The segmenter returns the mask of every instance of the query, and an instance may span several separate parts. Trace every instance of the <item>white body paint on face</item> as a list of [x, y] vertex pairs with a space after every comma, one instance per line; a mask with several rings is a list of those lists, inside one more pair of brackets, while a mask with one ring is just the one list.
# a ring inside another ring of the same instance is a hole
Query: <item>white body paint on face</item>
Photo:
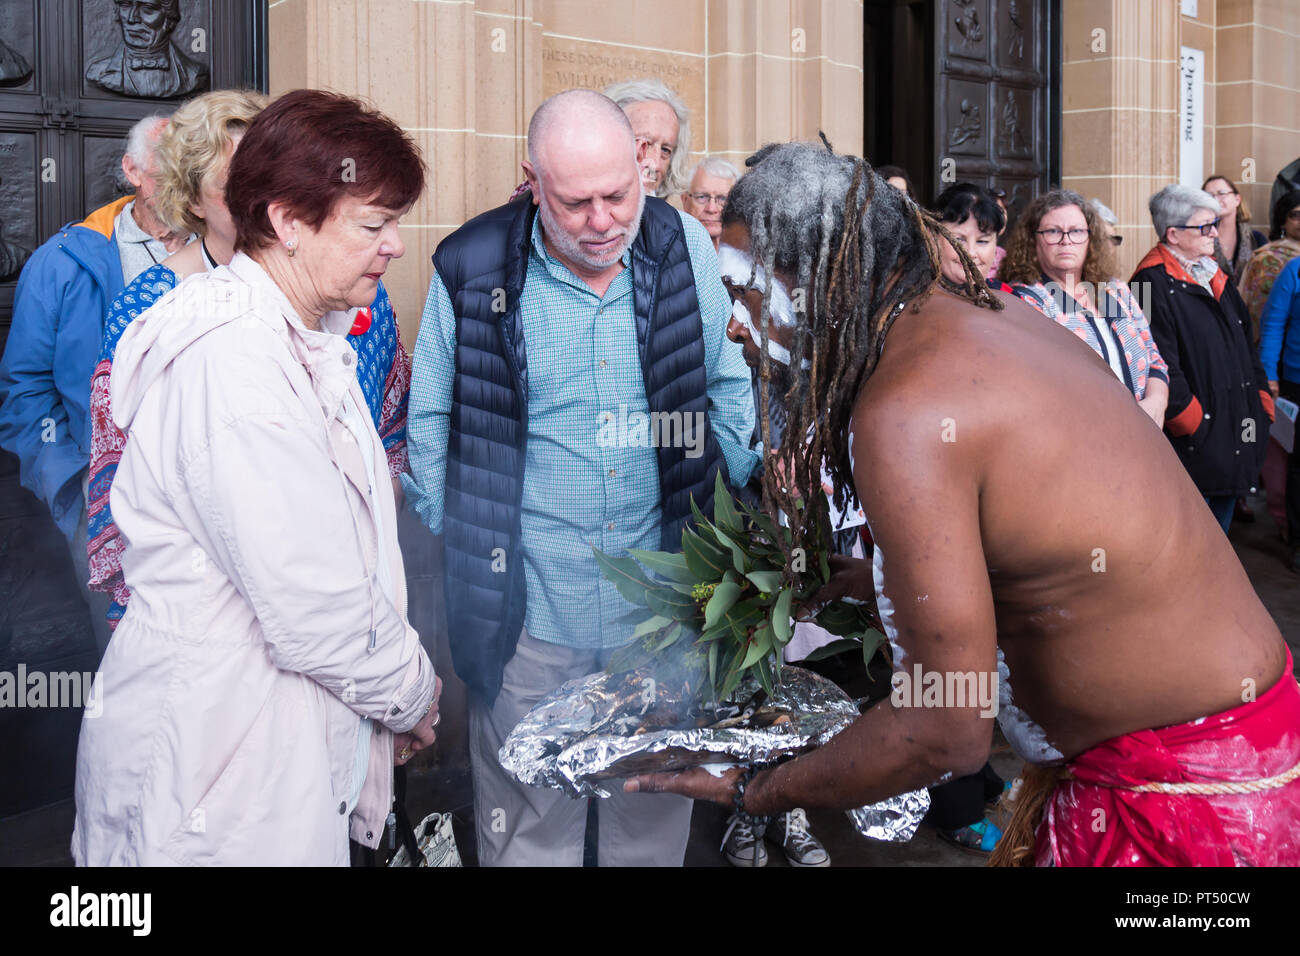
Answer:
[[[744, 301], [738, 300], [733, 305], [732, 318], [739, 324], [747, 329], [752, 340], [757, 343], [764, 341], [753, 322], [751, 314]], [[766, 342], [766, 349], [772, 361], [789, 368], [791, 361], [791, 354], [785, 347], [769, 337]], [[808, 368], [809, 362], [805, 360], [803, 366]], [[775, 290], [772, 301], [775, 302]]]
[[999, 677], [999, 709], [997, 717], [1000, 726], [1010, 745], [1017, 755], [1028, 762], [1036, 764], [1048, 764], [1065, 760], [1063, 754], [1048, 742], [1045, 731], [1023, 711], [1014, 705], [1009, 678], [1009, 669], [1002, 650], [998, 647], [997, 654]]
[[[724, 243], [718, 247], [718, 263], [722, 276], [738, 287], [764, 290], [766, 283], [766, 274], [762, 266], [755, 263], [749, 254]], [[774, 278], [769, 307], [771, 323], [792, 328], [796, 323], [793, 302], [783, 282]], [[751, 331], [758, 342], [758, 331], [751, 326]]]
[[[718, 249], [719, 268], [723, 278], [735, 287], [762, 291], [766, 285], [766, 275], [761, 265], [756, 265], [749, 254], [723, 242]], [[770, 336], [765, 338], [760, 332], [758, 325], [744, 301], [738, 300], [734, 302], [732, 319], [748, 331], [750, 339], [761, 348], [765, 348], [771, 360], [788, 368], [791, 364], [791, 355], [788, 349]], [[794, 305], [788, 290], [782, 281], [774, 278], [769, 304], [769, 319], [772, 327], [793, 328], [796, 322]], [[806, 358], [801, 364], [801, 368], [810, 368], [810, 363]]]

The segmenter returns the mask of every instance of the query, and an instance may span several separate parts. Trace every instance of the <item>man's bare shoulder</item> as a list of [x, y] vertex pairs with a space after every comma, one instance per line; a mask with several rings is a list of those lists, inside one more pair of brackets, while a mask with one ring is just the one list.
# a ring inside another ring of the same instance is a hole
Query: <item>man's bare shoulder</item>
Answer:
[[969, 410], [1002, 387], [996, 368], [1005, 358], [1007, 324], [1020, 325], [1025, 317], [1018, 312], [1029, 307], [1011, 297], [1002, 311], [985, 308], [948, 294], [934, 293], [917, 310], [909, 306], [893, 325], [878, 365], [860, 393], [855, 410], [855, 423], [875, 429], [894, 429], [921, 420], [930, 423], [937, 411], [941, 418]]

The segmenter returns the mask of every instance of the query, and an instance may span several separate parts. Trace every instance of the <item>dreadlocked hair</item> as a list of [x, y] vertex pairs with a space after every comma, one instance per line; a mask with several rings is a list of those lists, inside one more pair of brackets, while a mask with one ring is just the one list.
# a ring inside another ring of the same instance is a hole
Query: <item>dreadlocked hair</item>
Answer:
[[[842, 512], [857, 503], [849, 447], [849, 428], [856, 398], [879, 361], [887, 335], [906, 304], [917, 311], [941, 280], [941, 238], [949, 240], [963, 264], [966, 281], [959, 286], [945, 282], [945, 288], [994, 311], [1002, 308], [961, 242], [955, 241], [938, 220], [880, 178], [862, 158], [834, 154], [826, 144], [768, 144], [746, 161], [749, 171], [733, 187], [723, 211], [723, 225], [739, 222], [748, 228], [753, 259], [766, 277], [760, 316], [759, 410], [766, 461], [762, 480], [764, 508], [771, 516], [783, 511], [790, 519], [791, 540], [786, 544], [786, 578], [793, 578], [796, 552], [804, 556], [830, 525], [826, 496], [812, 492], [799, 501], [795, 489], [820, 489], [824, 461], [832, 480], [835, 506]], [[768, 410], [771, 364], [765, 342], [769, 336], [772, 277], [779, 271], [793, 277], [792, 295], [796, 319], [785, 403], [788, 416], [785, 446], [773, 451]]]

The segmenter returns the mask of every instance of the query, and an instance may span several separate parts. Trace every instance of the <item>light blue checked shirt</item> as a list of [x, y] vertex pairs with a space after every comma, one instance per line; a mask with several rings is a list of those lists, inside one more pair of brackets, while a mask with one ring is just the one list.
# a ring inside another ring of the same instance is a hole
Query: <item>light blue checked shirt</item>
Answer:
[[[629, 251], [623, 255], [624, 267], [601, 297], [546, 250], [537, 216], [520, 308], [528, 359], [528, 437], [522, 497], [521, 542], [527, 590], [526, 628], [535, 639], [574, 648], [608, 648], [627, 643], [631, 630], [615, 621], [633, 609], [601, 575], [590, 547], [615, 555], [629, 548], [660, 548], [660, 494], [656, 450], [637, 436], [637, 415], [649, 413], [637, 345]], [[407, 429], [411, 474], [403, 478], [407, 498], [433, 533], [442, 533], [447, 445], [455, 366], [456, 328], [452, 304], [441, 278], [433, 276], [414, 352]], [[754, 423], [751, 377], [740, 347], [725, 337], [731, 304], [720, 277], [715, 251], [705, 230], [693, 217], [681, 213], [702, 316], [711, 425], [736, 486], [744, 485], [759, 458], [748, 446]]]

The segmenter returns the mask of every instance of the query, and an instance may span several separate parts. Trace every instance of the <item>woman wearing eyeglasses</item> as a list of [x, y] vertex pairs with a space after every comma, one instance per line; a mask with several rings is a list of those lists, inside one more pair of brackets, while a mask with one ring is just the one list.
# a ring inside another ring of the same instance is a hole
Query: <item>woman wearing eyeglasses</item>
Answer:
[[1236, 497], [1253, 491], [1263, 460], [1274, 406], [1259, 359], [1249, 340], [1249, 315], [1235, 285], [1213, 257], [1220, 218], [1219, 202], [1204, 191], [1174, 183], [1151, 197], [1148, 205], [1159, 241], [1142, 259], [1130, 285], [1145, 292], [1152, 334], [1169, 370], [1169, 398], [1164, 427], [1177, 454], [1226, 533], [1231, 524]]
[[1094, 206], [1073, 190], [1053, 190], [1031, 201], [1015, 227], [999, 277], [1010, 284], [1017, 295], [1077, 335], [1096, 351], [1158, 426], [1163, 424], [1168, 395], [1167, 369], [1144, 314], [1128, 287], [1114, 277], [1113, 245], [1108, 230]]
[[1224, 176], [1215, 173], [1204, 182], [1202, 189], [1217, 201], [1222, 227], [1216, 241], [1214, 255], [1217, 263], [1235, 282], [1240, 283], [1246, 268], [1255, 250], [1267, 241], [1263, 233], [1250, 227], [1250, 211], [1232, 181]]

